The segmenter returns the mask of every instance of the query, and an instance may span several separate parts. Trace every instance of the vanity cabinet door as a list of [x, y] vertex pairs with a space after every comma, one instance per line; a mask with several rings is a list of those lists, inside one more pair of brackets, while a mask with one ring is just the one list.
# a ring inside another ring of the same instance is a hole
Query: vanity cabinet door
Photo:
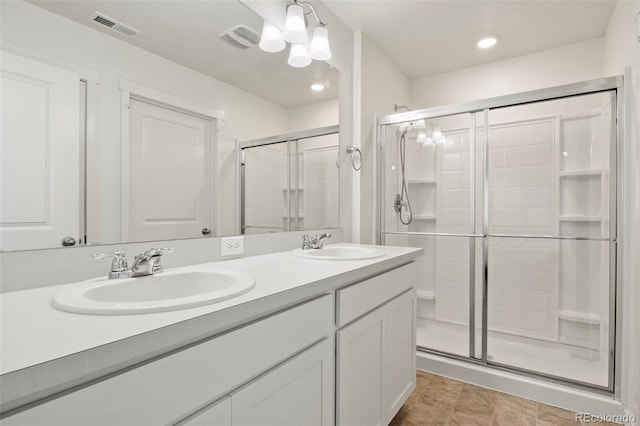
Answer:
[[323, 341], [241, 388], [232, 394], [232, 422], [234, 426], [317, 426], [328, 426], [334, 423], [334, 356], [332, 340]]
[[353, 426], [366, 425], [370, 426], [382, 424], [381, 402], [383, 389], [382, 377], [384, 341], [386, 337], [384, 331], [385, 309], [381, 307], [337, 332], [337, 399], [338, 403], [337, 416], [337, 424], [345, 426]]
[[232, 414], [232, 406], [230, 397], [226, 396], [193, 415], [184, 421], [177, 424], [176, 426], [231, 426], [232, 422], [231, 418]]
[[386, 416], [386, 425], [390, 422], [416, 387], [416, 291], [413, 289], [387, 303], [386, 308], [386, 348], [385, 371], [386, 377], [383, 404], [384, 415]]
[[379, 308], [355, 321], [337, 332], [337, 424], [343, 426], [378, 425], [387, 425], [393, 418], [415, 388], [416, 372], [416, 290], [412, 288]]

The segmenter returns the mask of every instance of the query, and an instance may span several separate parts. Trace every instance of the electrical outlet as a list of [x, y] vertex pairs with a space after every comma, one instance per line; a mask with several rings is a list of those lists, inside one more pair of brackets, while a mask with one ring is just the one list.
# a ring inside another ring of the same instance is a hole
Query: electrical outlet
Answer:
[[227, 237], [221, 238], [221, 256], [239, 255], [244, 253], [244, 245], [242, 235], [237, 237]]

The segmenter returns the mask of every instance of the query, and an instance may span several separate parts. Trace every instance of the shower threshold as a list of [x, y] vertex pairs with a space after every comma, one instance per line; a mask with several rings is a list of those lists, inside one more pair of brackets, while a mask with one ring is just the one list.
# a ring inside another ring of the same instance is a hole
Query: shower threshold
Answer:
[[[592, 349], [508, 334], [489, 330], [488, 360], [497, 363], [549, 375], [598, 386], [607, 386], [608, 371], [598, 352]], [[467, 326], [446, 322], [419, 318], [417, 332], [417, 346], [463, 357], [468, 357], [469, 353], [468, 343], [469, 339]], [[479, 338], [475, 353], [480, 354]], [[478, 337], [481, 329], [476, 330]]]

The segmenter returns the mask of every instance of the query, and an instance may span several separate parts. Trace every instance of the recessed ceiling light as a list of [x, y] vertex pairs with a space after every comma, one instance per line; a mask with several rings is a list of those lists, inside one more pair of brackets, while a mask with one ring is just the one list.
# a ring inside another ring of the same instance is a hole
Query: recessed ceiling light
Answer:
[[484, 49], [487, 48], [494, 46], [497, 42], [498, 39], [497, 36], [486, 36], [488, 37], [484, 37], [477, 42], [477, 46]]
[[311, 85], [311, 89], [314, 91], [323, 91], [325, 88], [324, 84], [316, 83]]

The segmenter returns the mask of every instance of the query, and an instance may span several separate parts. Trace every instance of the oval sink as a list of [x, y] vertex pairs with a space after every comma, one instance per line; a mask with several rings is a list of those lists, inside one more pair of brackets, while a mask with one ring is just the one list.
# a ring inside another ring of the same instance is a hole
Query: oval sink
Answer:
[[167, 272], [141, 277], [111, 280], [104, 278], [95, 279], [63, 289], [56, 293], [51, 302], [55, 308], [69, 312], [87, 314], [132, 314], [171, 311], [209, 304], [229, 299], [248, 292], [255, 286], [255, 279], [247, 274], [230, 270], [218, 270], [214, 271], [193, 271]]
[[386, 252], [382, 249], [365, 247], [345, 246], [330, 246], [320, 249], [311, 249], [307, 250], [297, 249], [292, 251], [292, 254], [299, 257], [311, 259], [326, 260], [363, 260], [376, 258], [385, 256]]

